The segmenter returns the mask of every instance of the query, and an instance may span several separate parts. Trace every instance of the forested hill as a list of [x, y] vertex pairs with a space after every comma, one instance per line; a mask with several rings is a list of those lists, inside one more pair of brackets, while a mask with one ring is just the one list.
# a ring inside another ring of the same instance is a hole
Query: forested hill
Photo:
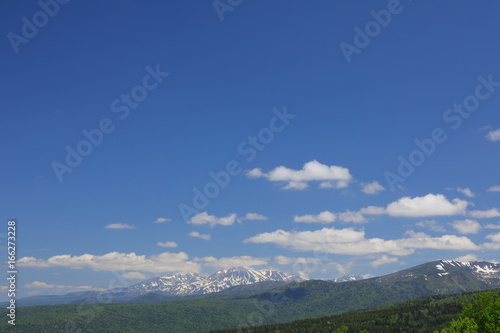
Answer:
[[[449, 326], [450, 322], [463, 310], [465, 304], [474, 300], [482, 292], [432, 296], [399, 303], [385, 307], [371, 310], [351, 312], [338, 315], [307, 319], [286, 323], [250, 327], [245, 329], [229, 329], [210, 331], [210, 333], [242, 333], [246, 332], [259, 333], [331, 333], [337, 330], [341, 332], [340, 328], [347, 327], [349, 333], [361, 332], [366, 331], [370, 333], [402, 332], [409, 333], [431, 333]], [[491, 292], [500, 298], [500, 288]], [[500, 332], [500, 326], [497, 331]]]

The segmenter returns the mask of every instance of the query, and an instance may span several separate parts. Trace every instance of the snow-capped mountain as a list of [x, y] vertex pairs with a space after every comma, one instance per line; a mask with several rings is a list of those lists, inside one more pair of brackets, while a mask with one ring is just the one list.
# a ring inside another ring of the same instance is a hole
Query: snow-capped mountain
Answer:
[[404, 282], [416, 283], [435, 293], [446, 293], [481, 290], [496, 288], [500, 288], [500, 263], [480, 261], [472, 261], [440, 260], [427, 263], [370, 280], [380, 284], [390, 284]]
[[[159, 277], [136, 284], [126, 288], [118, 288], [110, 290], [104, 293], [95, 291], [69, 293], [64, 295], [43, 295], [30, 297], [19, 300], [22, 306], [34, 305], [100, 302], [100, 299], [106, 298], [118, 303], [127, 302], [135, 302], [137, 298], [146, 297], [142, 302], [164, 301], [185, 296], [191, 296], [226, 290], [231, 287], [241, 286], [246, 291], [264, 290], [280, 287], [287, 283], [304, 281], [303, 278], [286, 274], [276, 270], [255, 270], [241, 267], [221, 270], [210, 276], [206, 276], [190, 273]], [[335, 279], [325, 281], [332, 282], [345, 282], [356, 281], [355, 284], [378, 285], [385, 289], [387, 285], [393, 286], [398, 293], [405, 291], [408, 297], [420, 297], [433, 295], [495, 289], [500, 287], [500, 263], [479, 261], [472, 261], [440, 260], [423, 264], [379, 277], [368, 278], [362, 276], [350, 275]], [[259, 285], [251, 286], [259, 282], [265, 282]]]
[[243, 267], [237, 268], [223, 269], [207, 277], [193, 273], [178, 274], [154, 278], [131, 286], [127, 288], [114, 289], [115, 292], [126, 292], [135, 294], [158, 293], [165, 295], [180, 296], [197, 295], [221, 291], [234, 286], [247, 285], [259, 282], [271, 281], [286, 282], [301, 281], [305, 279], [286, 274], [277, 270], [263, 269], [265, 270], [255, 270]]
[[500, 263], [487, 262], [481, 261], [471, 261], [467, 262], [451, 260], [441, 260], [434, 265], [438, 271], [437, 276], [444, 276], [450, 274], [450, 272], [459, 271], [463, 271], [468, 272], [476, 277], [481, 280], [486, 281], [495, 281], [500, 282]]
[[363, 280], [367, 278], [360, 275], [346, 275], [333, 279], [332, 281], [336, 283], [346, 282]]

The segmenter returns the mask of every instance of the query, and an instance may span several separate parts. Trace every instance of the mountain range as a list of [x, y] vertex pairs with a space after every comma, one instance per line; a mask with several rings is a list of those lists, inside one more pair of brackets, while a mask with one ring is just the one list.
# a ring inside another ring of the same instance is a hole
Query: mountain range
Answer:
[[[45, 305], [34, 307], [21, 307], [23, 321], [19, 323], [19, 332], [39, 332], [43, 331], [64, 332], [64, 326], [58, 327], [71, 319], [80, 330], [87, 332], [114, 332], [126, 329], [131, 332], [188, 332], [289, 322], [301, 319], [328, 316], [354, 311], [371, 309], [429, 296], [488, 290], [500, 288], [500, 263], [477, 261], [468, 262], [440, 260], [427, 263], [379, 277], [336, 283], [332, 280], [315, 280], [297, 281], [295, 277], [274, 271], [257, 271], [241, 268], [222, 270], [209, 277], [201, 277], [194, 275], [177, 275], [153, 279], [125, 288], [109, 290], [105, 296], [112, 296], [113, 303], [129, 303], [125, 304], [93, 304], [106, 297], [80, 293], [76, 295], [50, 296], [26, 299], [26, 303], [54, 301], [53, 297], [59, 297], [58, 302], [75, 303], [62, 305]], [[92, 321], [87, 316], [88, 311], [91, 315]], [[217, 292], [207, 292], [224, 288]], [[250, 284], [237, 284], [243, 281]]]
[[118, 292], [127, 292], [136, 294], [155, 293], [171, 296], [186, 296], [206, 294], [221, 291], [234, 286], [254, 284], [260, 282], [273, 281], [287, 283], [295, 281], [298, 282], [306, 280], [297, 276], [293, 276], [276, 270], [265, 269], [261, 270], [255, 270], [243, 267], [238, 267], [221, 270], [207, 277], [193, 273], [176, 274], [174, 275], [154, 278], [134, 285], [127, 288], [116, 289], [111, 291]]
[[[100, 298], [111, 299], [115, 303], [139, 302], [143, 303], [174, 300], [208, 294], [214, 297], [221, 297], [213, 293], [227, 292], [255, 292], [290, 285], [299, 284], [307, 279], [270, 269], [257, 270], [242, 267], [221, 270], [209, 276], [205, 276], [194, 273], [182, 273], [158, 277], [141, 282], [128, 287], [111, 289], [99, 295]], [[423, 287], [426, 291], [417, 297], [458, 292], [484, 290], [500, 287], [500, 263], [480, 261], [467, 262], [448, 260], [441, 260], [424, 264], [383, 276], [366, 279], [359, 275], [349, 275], [330, 280], [322, 280], [329, 283], [360, 283], [380, 285], [408, 283]], [[58, 295], [34, 296], [18, 300], [19, 306], [81, 303], [97, 298], [99, 293], [95, 291], [88, 291]]]

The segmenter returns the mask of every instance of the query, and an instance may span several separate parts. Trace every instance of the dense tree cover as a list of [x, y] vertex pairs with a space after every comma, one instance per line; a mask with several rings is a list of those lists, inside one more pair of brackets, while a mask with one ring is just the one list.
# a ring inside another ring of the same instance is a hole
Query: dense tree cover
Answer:
[[[404, 302], [373, 310], [353, 312], [331, 316], [301, 320], [288, 323], [257, 326], [240, 330], [236, 329], [229, 329], [210, 331], [214, 333], [239, 333], [243, 332], [262, 333], [341, 333], [368, 332], [372, 333], [401, 332], [413, 333], [431, 332], [442, 329], [450, 325], [450, 321], [456, 318], [461, 312], [467, 314], [459, 316], [469, 316], [473, 318], [482, 318], [478, 321], [487, 321], [482, 319], [489, 318], [487, 322], [492, 322], [490, 318], [496, 318], [492, 327], [497, 327], [492, 331], [469, 331], [473, 333], [488, 333], [492, 332], [500, 333], [498, 319], [499, 304], [490, 302], [490, 296], [499, 299], [500, 289], [490, 293], [468, 293], [445, 296], [435, 296]], [[469, 318], [452, 325], [468, 327], [471, 325]], [[470, 332], [468, 331], [444, 331], [440, 333]]]
[[435, 331], [435, 333], [500, 333], [500, 297], [498, 293], [486, 292], [478, 295], [473, 301], [466, 304], [461, 314], [459, 314], [458, 319], [452, 321], [450, 327], [445, 328], [440, 331], [441, 332]]
[[[348, 327], [350, 333], [367, 329], [370, 333], [383, 332], [421, 332], [421, 327], [425, 328], [424, 332], [430, 332], [444, 328], [462, 311], [464, 305], [472, 296], [468, 294], [451, 296], [438, 296], [400, 303], [389, 307], [331, 316], [335, 313], [376, 307], [376, 305], [394, 304], [395, 300], [411, 298], [415, 289], [403, 289], [404, 284], [394, 284], [385, 288], [370, 288], [368, 284], [334, 284], [321, 281], [308, 281], [308, 283], [285, 287], [255, 294], [240, 294], [236, 297], [214, 298], [206, 297], [177, 301], [140, 304], [78, 304], [22, 307], [17, 309], [16, 332], [42, 333], [75, 332], [104, 332], [115, 333], [120, 330], [124, 333], [189, 332], [227, 328], [225, 332], [232, 333], [250, 331], [245, 328], [241, 330], [228, 328], [246, 327], [267, 324], [267, 326], [252, 327], [252, 332], [321, 332], [330, 333], [344, 325]], [[278, 323], [289, 322], [300, 318], [325, 316], [325, 314], [331, 317], [307, 319], [286, 324]], [[0, 323], [0, 332], [6, 331], [8, 325], [5, 321]], [[5, 318], [5, 310], [1, 310], [0, 315]], [[354, 290], [353, 285], [357, 286], [358, 292]]]

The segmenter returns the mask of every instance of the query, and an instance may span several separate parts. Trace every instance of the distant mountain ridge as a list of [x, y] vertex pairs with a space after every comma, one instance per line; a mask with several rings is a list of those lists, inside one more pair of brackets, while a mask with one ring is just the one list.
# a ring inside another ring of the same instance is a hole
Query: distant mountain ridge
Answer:
[[346, 275], [333, 279], [332, 281], [336, 283], [349, 282], [353, 281], [357, 281], [366, 279], [367, 278], [361, 275], [355, 275], [349, 274], [351, 275]]
[[428, 281], [446, 277], [456, 281], [460, 277], [464, 279], [473, 279], [486, 284], [497, 285], [500, 283], [500, 263], [496, 263], [487, 261], [469, 261], [447, 260], [440, 260], [430, 262], [400, 271], [379, 277], [375, 279], [381, 282], [388, 281], [406, 281], [422, 279]]
[[244, 267], [237, 267], [235, 268], [223, 269], [207, 277], [194, 273], [175, 274], [170, 276], [159, 277], [144, 281], [129, 287], [111, 290], [110, 292], [127, 292], [141, 295], [147, 293], [158, 293], [170, 296], [183, 296], [200, 295], [215, 292], [219, 292], [234, 286], [247, 285], [261, 282], [274, 281], [287, 283], [304, 281], [304, 279], [297, 276], [289, 275], [280, 271], [269, 269], [255, 270]]
[[[257, 270], [241, 267], [220, 270], [208, 277], [193, 273], [181, 273], [168, 276], [163, 276], [144, 281], [125, 288], [116, 288], [104, 292], [105, 298], [117, 303], [144, 303], [175, 300], [203, 295], [210, 297], [232, 297], [226, 294], [260, 292], [271, 289], [293, 287], [299, 287], [304, 284], [305, 279], [275, 270], [269, 269]], [[480, 261], [471, 261], [467, 262], [452, 260], [440, 260], [423, 264], [379, 277], [367, 278], [357, 275], [349, 275], [330, 280], [321, 280], [326, 284], [366, 286], [370, 288], [382, 289], [388, 286], [403, 285], [413, 290], [416, 297], [471, 291], [487, 290], [500, 287], [500, 263]], [[44, 295], [28, 297], [18, 301], [19, 306], [61, 304], [95, 302], [99, 293], [95, 291], [69, 293], [64, 295]]]
[[[255, 315], [261, 313], [259, 324], [273, 324], [294, 321], [307, 318], [327, 316], [353, 311], [372, 309], [422, 297], [467, 292], [483, 291], [500, 288], [500, 264], [491, 262], [478, 261], [466, 262], [451, 260], [440, 260], [423, 264], [383, 276], [356, 281], [338, 283], [322, 280], [309, 280], [301, 282], [290, 282], [266, 281], [230, 287], [219, 292], [187, 296], [166, 296], [161, 293], [147, 292], [156, 289], [161, 289], [165, 286], [154, 279], [139, 288], [140, 284], [136, 285], [136, 292], [144, 293], [134, 297], [138, 293], [116, 290], [108, 291], [104, 298], [121, 303], [127, 302], [131, 304], [108, 304], [99, 308], [101, 312], [96, 320], [81, 320], [79, 328], [86, 332], [100, 332], [104, 326], [111, 332], [126, 327], [131, 331], [142, 332], [182, 332], [205, 331], [221, 328], [238, 327], [255, 324]], [[26, 328], [22, 332], [36, 332], [49, 331], [60, 323], [75, 316], [81, 309], [82, 304], [67, 304], [55, 306], [29, 307], [23, 309], [23, 319], [16, 328]], [[216, 281], [224, 281], [228, 284], [271, 276], [271, 272], [259, 274], [240, 269], [232, 269], [216, 274]], [[180, 275], [172, 277], [160, 277], [170, 284], [189, 285], [189, 280], [198, 283], [196, 275]], [[83, 299], [79, 293], [80, 299], [73, 299], [72, 303], [95, 302], [91, 297]], [[94, 304], [86, 304], [87, 308], [92, 308]], [[417, 316], [427, 315], [418, 311]]]

